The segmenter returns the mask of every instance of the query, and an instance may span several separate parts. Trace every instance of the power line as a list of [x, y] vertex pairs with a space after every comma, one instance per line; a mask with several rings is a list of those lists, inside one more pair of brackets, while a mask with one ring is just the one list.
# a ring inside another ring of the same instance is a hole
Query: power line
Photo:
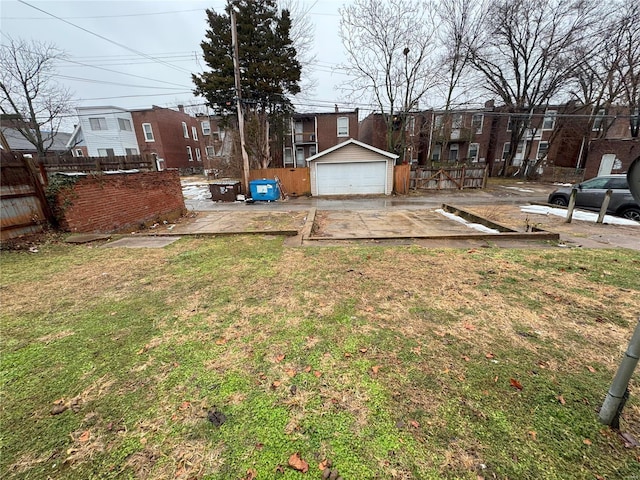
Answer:
[[[76, 28], [122, 48], [145, 58], [152, 59], [154, 58], [149, 55], [138, 51], [120, 43], [80, 26], [73, 23], [28, 3], [24, 0], [19, 0], [17, 1], [32, 8], [48, 15]], [[160, 60], [157, 61], [175, 70], [191, 74], [188, 70], [177, 67], [167, 62]]]
[[[130, 14], [109, 15], [95, 16], [86, 16], [64, 17], [60, 18], [66, 20], [77, 19], [91, 19], [114, 18], [160, 15], [180, 13], [195, 12], [202, 12], [206, 9], [200, 8], [199, 9], [179, 10], [159, 12], [153, 12]], [[3, 17], [4, 20], [49, 20], [48, 18], [38, 17]]]

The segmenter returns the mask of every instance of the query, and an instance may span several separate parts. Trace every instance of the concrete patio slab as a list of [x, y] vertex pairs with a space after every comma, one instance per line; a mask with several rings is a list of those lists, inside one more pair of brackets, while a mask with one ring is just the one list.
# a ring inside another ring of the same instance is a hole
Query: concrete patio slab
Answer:
[[172, 225], [160, 226], [154, 233], [158, 235], [178, 235], [195, 234], [218, 235], [241, 234], [266, 234], [292, 236], [297, 234], [304, 224], [307, 215], [307, 211], [279, 211], [275, 212], [257, 211], [250, 212], [234, 211], [218, 211], [214, 212], [199, 212], [193, 217], [184, 219], [180, 222]]
[[177, 236], [171, 237], [143, 236], [135, 236], [131, 237], [122, 238], [106, 244], [101, 247], [106, 248], [114, 248], [118, 247], [133, 248], [162, 248], [173, 243], [181, 238]]

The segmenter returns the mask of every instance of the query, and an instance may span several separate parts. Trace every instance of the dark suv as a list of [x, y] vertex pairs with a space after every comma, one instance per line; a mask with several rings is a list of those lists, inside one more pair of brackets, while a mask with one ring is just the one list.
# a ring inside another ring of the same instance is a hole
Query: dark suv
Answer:
[[570, 195], [573, 187], [577, 189], [576, 200], [576, 207], [592, 210], [599, 211], [603, 202], [606, 191], [612, 189], [612, 194], [608, 208], [607, 213], [638, 221], [640, 222], [640, 204], [633, 197], [630, 191], [627, 181], [627, 176], [623, 174], [617, 175], [609, 175], [596, 177], [570, 187], [562, 187], [549, 194], [548, 203], [561, 206], [568, 206]]

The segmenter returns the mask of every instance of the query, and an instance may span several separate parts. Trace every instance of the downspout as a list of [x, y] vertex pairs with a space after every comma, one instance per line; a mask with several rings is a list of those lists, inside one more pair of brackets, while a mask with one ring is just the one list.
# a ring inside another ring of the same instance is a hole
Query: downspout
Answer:
[[435, 113], [432, 109], [432, 111], [429, 134], [428, 146], [427, 155], [427, 165], [431, 166], [431, 154], [432, 146], [433, 130], [435, 118]]

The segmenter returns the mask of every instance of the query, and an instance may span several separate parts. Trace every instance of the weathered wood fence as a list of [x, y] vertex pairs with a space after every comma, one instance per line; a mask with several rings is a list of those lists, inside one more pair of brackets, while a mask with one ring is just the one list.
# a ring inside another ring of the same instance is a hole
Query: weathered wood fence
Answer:
[[43, 170], [48, 173], [65, 172], [85, 172], [83, 173], [122, 170], [131, 170], [135, 169], [143, 171], [153, 171], [157, 170], [155, 159], [150, 155], [111, 156], [107, 157], [75, 157], [67, 155], [55, 155], [36, 160]]
[[52, 217], [45, 196], [43, 187], [33, 165], [28, 162], [32, 160], [24, 158], [21, 154], [2, 151], [0, 167], [0, 237], [3, 241], [23, 235], [42, 231], [43, 227]]
[[444, 168], [418, 168], [410, 171], [410, 188], [414, 189], [454, 189], [477, 188], [485, 188], [487, 179], [488, 171], [487, 166], [467, 166]]
[[290, 196], [302, 196], [311, 194], [310, 177], [309, 167], [302, 168], [271, 168], [250, 170], [249, 175], [249, 180], [268, 179], [273, 179], [278, 178], [286, 194]]

